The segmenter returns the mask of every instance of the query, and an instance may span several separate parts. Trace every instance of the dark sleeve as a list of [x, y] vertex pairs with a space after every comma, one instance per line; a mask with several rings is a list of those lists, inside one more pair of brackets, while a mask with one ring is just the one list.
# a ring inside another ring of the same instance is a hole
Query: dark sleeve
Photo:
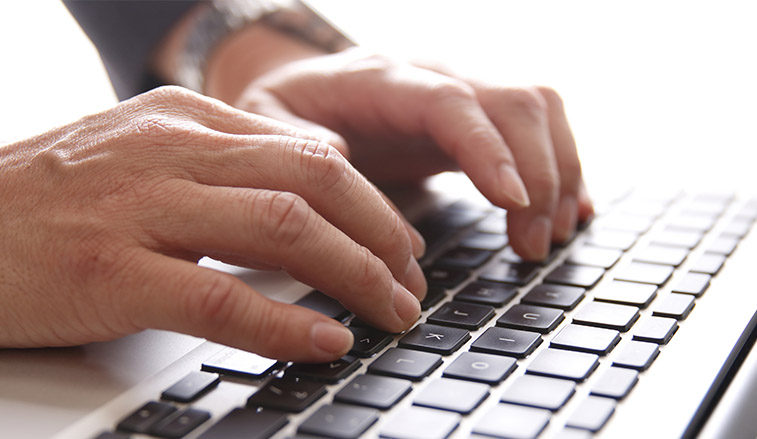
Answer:
[[118, 97], [120, 101], [162, 84], [150, 71], [148, 65], [152, 51], [176, 21], [195, 4], [200, 1], [160, 0], [143, 1], [115, 0], [64, 0], [65, 5], [97, 48]]

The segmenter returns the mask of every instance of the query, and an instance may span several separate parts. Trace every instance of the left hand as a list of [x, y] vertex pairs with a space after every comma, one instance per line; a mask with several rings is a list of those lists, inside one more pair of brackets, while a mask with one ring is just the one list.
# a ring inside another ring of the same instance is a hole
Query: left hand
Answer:
[[572, 235], [578, 222], [586, 219], [592, 214], [592, 206], [584, 187], [576, 147], [558, 94], [547, 87], [511, 88], [469, 79], [372, 54], [357, 48], [332, 55], [314, 57], [285, 64], [252, 81], [233, 104], [239, 108], [285, 121], [317, 133], [347, 156], [358, 170], [375, 182], [416, 180], [445, 170], [462, 169], [493, 204], [508, 209], [508, 231], [513, 249], [526, 259], [539, 260], [546, 257], [551, 242], [562, 242]]

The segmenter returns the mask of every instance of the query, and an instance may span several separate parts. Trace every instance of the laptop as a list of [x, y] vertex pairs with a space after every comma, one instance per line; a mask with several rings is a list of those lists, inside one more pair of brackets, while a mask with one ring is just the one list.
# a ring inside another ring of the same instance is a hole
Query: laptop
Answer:
[[[754, 396], [757, 386], [757, 356], [752, 352], [757, 298], [751, 277], [757, 256], [757, 237], [753, 230], [757, 204], [746, 161], [711, 167], [708, 175], [687, 152], [708, 152], [711, 145], [689, 142], [696, 136], [679, 131], [684, 117], [696, 113], [685, 105], [658, 126], [637, 101], [635, 111], [623, 111], [623, 125], [589, 105], [598, 95], [585, 88], [588, 81], [566, 89], [565, 100], [579, 102], [569, 113], [578, 137], [598, 146], [582, 153], [591, 191], [597, 202], [597, 215], [567, 245], [555, 248], [546, 264], [524, 264], [510, 251], [504, 229], [504, 212], [489, 205], [461, 174], [442, 174], [423, 187], [389, 192], [427, 238], [430, 250], [422, 262], [431, 287], [422, 318], [404, 334], [382, 334], [363, 325], [340, 305], [279, 273], [257, 272], [205, 259], [200, 264], [233, 273], [272, 298], [318, 309], [354, 329], [357, 346], [348, 358], [319, 367], [285, 364], [192, 337], [161, 331], [147, 331], [111, 342], [70, 348], [1, 351], [0, 361], [0, 432], [12, 438], [225, 437], [281, 438], [354, 437], [503, 437], [757, 437]], [[746, 129], [724, 132], [723, 154], [736, 153], [755, 138]], [[489, 25], [470, 30], [499, 39], [529, 30], [511, 17], [502, 19], [517, 28], [504, 31]], [[647, 134], [609, 135], [607, 125], [626, 126], [634, 113]], [[743, 20], [737, 17], [719, 42], [730, 42]], [[555, 5], [546, 18], [555, 26], [565, 6]], [[663, 99], [648, 112], [658, 117], [671, 102]], [[643, 37], [652, 57], [667, 53]], [[659, 19], [676, 17], [677, 9], [657, 10]], [[434, 34], [445, 41], [445, 20], [440, 19]], [[695, 17], [722, 18], [720, 14], [694, 9]], [[522, 17], [539, 11], [521, 5], [516, 12]], [[453, 15], [455, 7], [441, 4], [437, 13]], [[650, 30], [661, 38], [667, 28], [659, 23]], [[672, 152], [655, 153], [660, 144], [670, 142]], [[612, 138], [618, 143], [609, 148], [597, 140]], [[641, 20], [646, 14], [639, 9], [628, 13]], [[566, 39], [573, 43], [586, 42], [581, 35]], [[679, 70], [658, 76], [666, 79], [681, 74]], [[471, 55], [456, 51], [465, 65]], [[369, 44], [380, 38], [357, 35]], [[359, 35], [359, 23], [345, 29]], [[639, 90], [618, 91], [625, 98]], [[709, 130], [698, 133], [706, 141]], [[575, 11], [568, 17], [582, 20]], [[480, 34], [470, 40], [485, 41]]]

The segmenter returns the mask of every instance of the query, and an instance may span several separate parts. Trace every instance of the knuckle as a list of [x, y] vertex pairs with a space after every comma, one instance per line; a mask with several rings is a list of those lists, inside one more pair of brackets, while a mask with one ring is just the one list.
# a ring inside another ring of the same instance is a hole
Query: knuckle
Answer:
[[563, 101], [561, 97], [557, 91], [550, 87], [544, 86], [537, 86], [536, 89], [543, 98], [549, 107], [559, 108], [563, 108]]
[[543, 170], [533, 175], [532, 175], [528, 182], [529, 188], [529, 193], [541, 194], [541, 197], [548, 202], [552, 202], [556, 200], [559, 192], [559, 180], [555, 172], [550, 172], [547, 170]]
[[476, 92], [470, 85], [462, 81], [456, 80], [452, 78], [445, 78], [432, 85], [429, 91], [431, 101], [434, 102], [462, 101], [470, 101], [476, 99]]
[[167, 101], [174, 102], [184, 102], [196, 98], [197, 94], [183, 87], [172, 85], [164, 85], [156, 88], [141, 95], [143, 99], [149, 102], [163, 102]]
[[357, 263], [359, 268], [356, 274], [355, 285], [356, 289], [362, 293], [369, 293], [372, 291], [391, 291], [390, 280], [391, 276], [383, 263], [365, 247], [358, 246], [358, 253], [354, 259]]
[[386, 232], [386, 237], [379, 242], [379, 248], [377, 253], [381, 255], [391, 255], [394, 260], [400, 261], [401, 265], [396, 268], [402, 269], [412, 255], [412, 246], [405, 225], [399, 217], [389, 208], [392, 218], [390, 226]]
[[[66, 266], [73, 279], [82, 284], [83, 287], [100, 284], [111, 284], [119, 271], [123, 268], [124, 261], [121, 256], [123, 246], [106, 234], [99, 232], [90, 232], [76, 240], [74, 245], [66, 250], [68, 254], [60, 259]], [[98, 227], [92, 224], [93, 229]]]
[[342, 193], [347, 192], [354, 182], [354, 178], [345, 159], [333, 146], [318, 141], [294, 140], [294, 148], [299, 156], [302, 173], [306, 176], [308, 185], [322, 191], [329, 192], [338, 191]]
[[158, 113], [153, 113], [142, 116], [136, 120], [134, 128], [137, 134], [148, 141], [139, 143], [146, 146], [152, 146], [156, 144], [169, 145], [181, 145], [190, 143], [193, 136], [192, 130], [187, 129], [186, 124], [182, 123], [169, 116]]
[[504, 91], [504, 100], [510, 113], [519, 117], [534, 121], [542, 121], [546, 116], [547, 105], [545, 98], [536, 90], [528, 88], [512, 88]]
[[287, 192], [276, 192], [265, 198], [262, 222], [266, 235], [272, 239], [278, 246], [294, 246], [305, 234], [310, 221], [311, 209], [305, 200], [301, 197], [295, 194]]
[[213, 273], [210, 277], [205, 272], [201, 279], [194, 278], [189, 287], [193, 293], [184, 295], [186, 299], [184, 306], [187, 321], [192, 322], [196, 321], [210, 328], [222, 328], [224, 324], [231, 321], [231, 316], [239, 306], [238, 300], [238, 285], [235, 279], [226, 275]]

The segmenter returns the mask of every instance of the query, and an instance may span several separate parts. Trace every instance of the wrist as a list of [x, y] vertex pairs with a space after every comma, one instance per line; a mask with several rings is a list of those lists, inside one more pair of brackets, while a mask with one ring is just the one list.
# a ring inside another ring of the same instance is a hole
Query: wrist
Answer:
[[222, 41], [213, 52], [208, 61], [205, 71], [204, 93], [228, 103], [234, 102], [250, 83], [267, 72], [285, 64], [310, 57], [328, 54], [327, 50], [317, 47], [285, 33], [263, 22], [257, 22], [245, 27]]
[[231, 102], [253, 80], [267, 71], [286, 63], [307, 57], [336, 52], [354, 45], [344, 34], [299, 0], [215, 0], [200, 3], [175, 26], [156, 52], [154, 68], [167, 81]]

